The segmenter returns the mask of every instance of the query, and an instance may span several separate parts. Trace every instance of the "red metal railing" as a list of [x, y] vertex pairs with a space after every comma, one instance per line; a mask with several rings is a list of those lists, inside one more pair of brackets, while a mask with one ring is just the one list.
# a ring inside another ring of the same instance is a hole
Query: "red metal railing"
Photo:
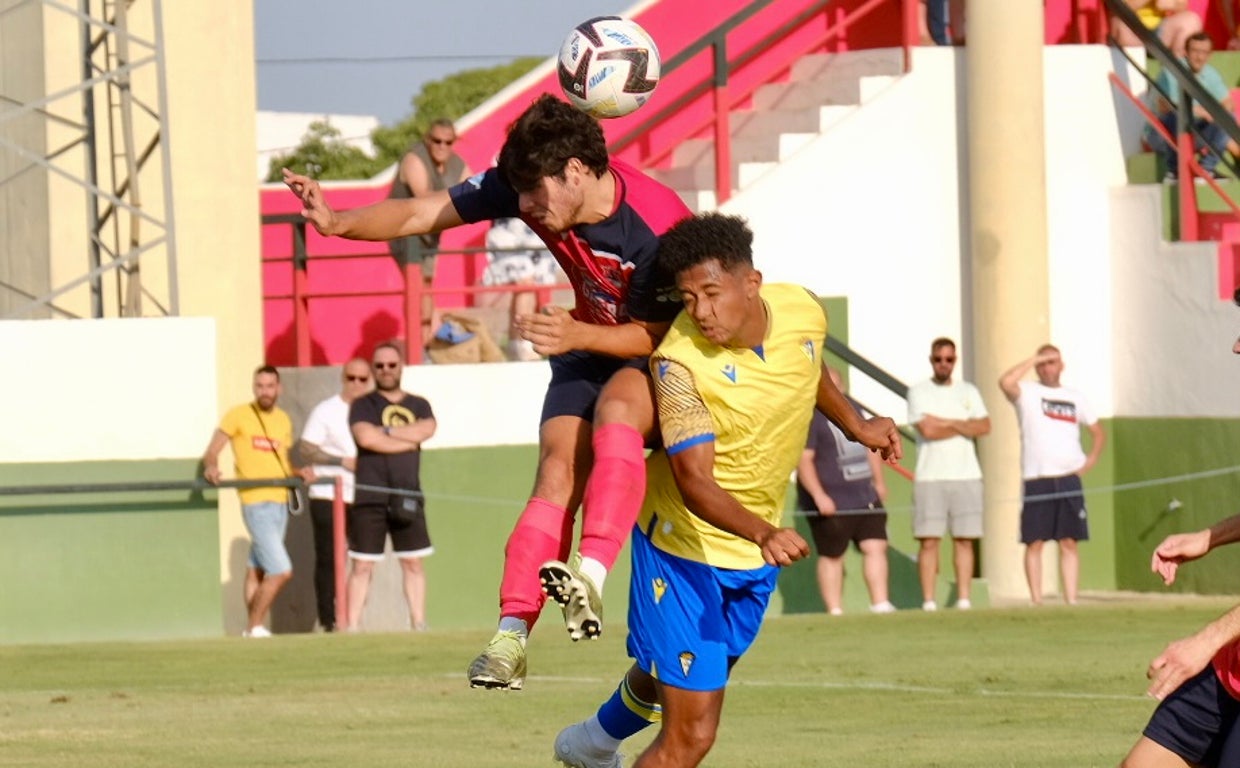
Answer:
[[[899, 5], [899, 39], [903, 54], [904, 73], [912, 69], [912, 49], [919, 41], [918, 0], [866, 0], [850, 10], [842, 11], [838, 2], [819, 0], [730, 59], [727, 36], [769, 5], [771, 0], [760, 0], [712, 30], [664, 64], [664, 78], [709, 49], [711, 53], [709, 69], [697, 83], [688, 85], [674, 101], [612, 139], [609, 146], [615, 154], [642, 143], [641, 163], [647, 166], [655, 166], [667, 161], [677, 146], [685, 139], [707, 132], [713, 137], [714, 152], [715, 192], [717, 203], [724, 203], [732, 195], [730, 112], [750, 99], [759, 87], [787, 76], [796, 60], [809, 53], [837, 48], [845, 39], [849, 30], [881, 9]], [[790, 40], [796, 44], [782, 49], [783, 63], [757, 78], [747, 78], [738, 88], [735, 76], [763, 55], [772, 43]], [[647, 140], [652, 129], [673, 117], [680, 118], [674, 141], [665, 135], [656, 147]], [[708, 93], [710, 97], [710, 109], [693, 112], [693, 117], [684, 119], [688, 107]], [[814, 29], [825, 21], [822, 30]]]

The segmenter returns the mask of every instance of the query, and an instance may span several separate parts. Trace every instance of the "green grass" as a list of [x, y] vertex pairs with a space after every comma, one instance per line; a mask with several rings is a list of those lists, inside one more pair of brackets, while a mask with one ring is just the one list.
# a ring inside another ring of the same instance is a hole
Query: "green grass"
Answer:
[[[422, 635], [300, 635], [271, 639], [0, 647], [0, 766], [471, 766], [550, 766], [551, 743], [559, 727], [592, 713], [626, 667], [622, 633], [614, 630], [597, 643], [571, 644], [550, 612], [531, 643], [531, 675], [523, 692], [472, 691], [465, 682], [464, 668], [487, 638], [476, 632], [433, 632]], [[845, 616], [804, 615], [772, 619], [733, 675], [718, 741], [705, 764], [712, 766], [841, 766], [892, 767], [1114, 766], [1137, 737], [1154, 704], [1143, 696], [1145, 665], [1164, 645], [1221, 613], [1227, 601], [1181, 598], [1155, 601], [1100, 603], [1083, 607]], [[625, 745], [629, 760], [653, 737], [653, 728]]]

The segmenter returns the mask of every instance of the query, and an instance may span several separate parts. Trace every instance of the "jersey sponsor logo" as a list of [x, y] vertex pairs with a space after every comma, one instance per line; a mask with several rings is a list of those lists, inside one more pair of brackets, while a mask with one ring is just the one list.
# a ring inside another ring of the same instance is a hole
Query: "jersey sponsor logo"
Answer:
[[1041, 402], [1042, 410], [1043, 415], [1049, 418], [1070, 423], [1077, 423], [1077, 417], [1076, 404], [1070, 401], [1065, 401], [1051, 400], [1043, 398]]
[[691, 667], [695, 660], [695, 655], [688, 651], [683, 651], [677, 655], [683, 673], [685, 677], [688, 677]]
[[657, 577], [652, 580], [652, 589], [656, 605], [660, 603], [667, 589], [667, 582], [661, 577]]
[[737, 381], [737, 370], [735, 364], [726, 364], [721, 370], [724, 376], [734, 383]]
[[669, 361], [664, 360], [657, 360], [657, 374], [660, 380], [664, 379], [670, 367]]
[[275, 452], [279, 450], [280, 444], [278, 440], [271, 439], [265, 436], [251, 436], [251, 446], [253, 450], [264, 452]]

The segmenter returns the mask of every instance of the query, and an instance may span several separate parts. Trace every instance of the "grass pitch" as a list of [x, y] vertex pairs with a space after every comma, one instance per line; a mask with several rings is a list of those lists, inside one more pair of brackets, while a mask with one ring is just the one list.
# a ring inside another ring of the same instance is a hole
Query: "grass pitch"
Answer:
[[[470, 691], [463, 670], [489, 637], [487, 632], [434, 632], [419, 634], [282, 636], [264, 642], [232, 638], [207, 641], [0, 648], [0, 766], [368, 766], [470, 766], [551, 766], [551, 742], [561, 726], [592, 713], [628, 667], [619, 626], [595, 643], [571, 644], [549, 610], [530, 644], [530, 674], [524, 692]], [[732, 677], [718, 741], [705, 763], [720, 768], [770, 766], [965, 767], [1114, 766], [1136, 739], [1155, 703], [1143, 696], [1145, 664], [1167, 643], [1222, 613], [1229, 601], [1186, 598], [1055, 608], [844, 616], [803, 615], [771, 619]], [[652, 728], [625, 745], [626, 765], [654, 735]]]

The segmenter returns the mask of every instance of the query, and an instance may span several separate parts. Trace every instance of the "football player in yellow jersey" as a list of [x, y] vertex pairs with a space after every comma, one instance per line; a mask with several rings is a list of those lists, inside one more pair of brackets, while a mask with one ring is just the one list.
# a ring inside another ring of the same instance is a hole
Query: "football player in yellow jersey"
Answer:
[[661, 731], [634, 766], [698, 766], [715, 739], [729, 670], [754, 640], [777, 579], [778, 569], [810, 554], [808, 545], [794, 529], [780, 527], [786, 485], [798, 461], [815, 405], [850, 437], [893, 461], [902, 456], [898, 432], [891, 418], [861, 419], [823, 371], [822, 346], [828, 328], [825, 313], [815, 297], [801, 286], [764, 284], [752, 261], [752, 234], [741, 218], [708, 212], [683, 221], [661, 236], [659, 264], [673, 274], [685, 307], [650, 360], [664, 447], [649, 456], [647, 494], [632, 540], [628, 651], [635, 663], [610, 699], [589, 719], [566, 728], [556, 737], [555, 754], [562, 763], [580, 768], [620, 766], [618, 747], [621, 740], [661, 718]]

